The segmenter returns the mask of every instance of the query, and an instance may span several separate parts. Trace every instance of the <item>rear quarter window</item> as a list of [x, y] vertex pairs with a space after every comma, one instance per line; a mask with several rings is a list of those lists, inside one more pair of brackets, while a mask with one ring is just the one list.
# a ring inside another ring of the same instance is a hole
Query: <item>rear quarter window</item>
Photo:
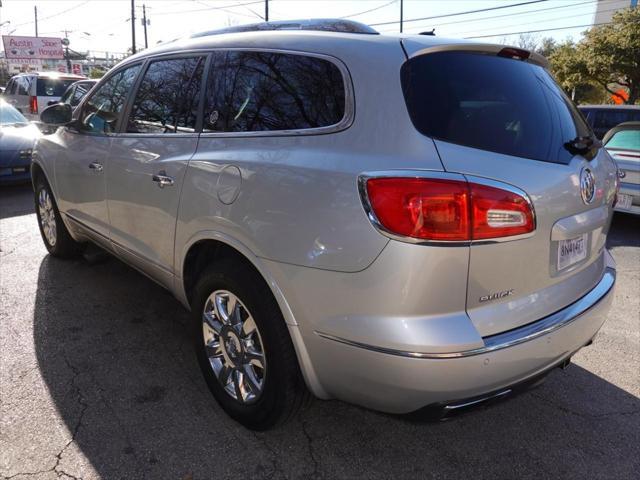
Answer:
[[470, 147], [521, 157], [557, 163], [568, 163], [573, 156], [565, 147], [565, 143], [577, 137], [590, 135], [590, 130], [580, 113], [544, 68], [527, 62], [485, 54], [462, 52], [439, 52], [419, 56], [407, 61], [401, 69], [402, 86], [409, 114], [416, 129], [429, 137]]

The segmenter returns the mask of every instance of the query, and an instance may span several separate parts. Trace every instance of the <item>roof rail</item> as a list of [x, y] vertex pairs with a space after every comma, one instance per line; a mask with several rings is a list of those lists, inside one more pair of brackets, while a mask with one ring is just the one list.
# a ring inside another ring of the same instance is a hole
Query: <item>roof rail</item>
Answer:
[[207, 36], [231, 33], [261, 31], [284, 30], [303, 30], [363, 34], [368, 34], [377, 35], [380, 33], [367, 25], [355, 21], [339, 19], [310, 19], [306, 20], [292, 20], [264, 22], [252, 24], [235, 26], [222, 29], [208, 31], [192, 34], [189, 38], [195, 38]]

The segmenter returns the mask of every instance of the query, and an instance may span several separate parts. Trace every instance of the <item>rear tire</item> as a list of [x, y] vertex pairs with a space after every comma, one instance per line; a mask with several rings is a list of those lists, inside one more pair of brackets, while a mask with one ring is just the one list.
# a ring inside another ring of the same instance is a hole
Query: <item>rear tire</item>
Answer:
[[[224, 259], [216, 262], [206, 269], [197, 282], [192, 302], [193, 338], [198, 360], [207, 385], [215, 398], [228, 415], [251, 430], [265, 430], [277, 424], [285, 422], [297, 412], [309, 395], [300, 372], [294, 348], [283, 317], [275, 299], [263, 279], [250, 267], [232, 259]], [[234, 316], [231, 312], [239, 312]]]
[[46, 181], [40, 176], [35, 183], [35, 208], [41, 235], [46, 248], [51, 255], [60, 258], [70, 258], [76, 256], [80, 251], [80, 244], [74, 240], [69, 233], [62, 219], [50, 187]]

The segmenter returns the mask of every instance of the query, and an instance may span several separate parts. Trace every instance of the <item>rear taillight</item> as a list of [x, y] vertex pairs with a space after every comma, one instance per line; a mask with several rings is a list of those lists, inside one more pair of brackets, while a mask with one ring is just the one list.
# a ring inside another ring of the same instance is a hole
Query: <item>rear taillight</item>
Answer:
[[436, 178], [373, 177], [361, 180], [363, 200], [374, 222], [386, 232], [398, 236], [421, 240], [442, 241], [465, 241], [482, 240], [526, 234], [532, 232], [535, 228], [534, 214], [531, 205], [525, 194], [520, 195], [511, 189], [505, 189], [464, 180]]
[[37, 97], [35, 96], [31, 96], [30, 99], [30, 113], [33, 114], [37, 114], [38, 112], [38, 106]]

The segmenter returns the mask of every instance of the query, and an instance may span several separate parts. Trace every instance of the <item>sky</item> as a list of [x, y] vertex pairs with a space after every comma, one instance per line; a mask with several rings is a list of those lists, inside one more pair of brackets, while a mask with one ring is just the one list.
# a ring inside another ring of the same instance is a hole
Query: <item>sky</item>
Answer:
[[[477, 37], [481, 41], [517, 44], [518, 35], [504, 35], [508, 33], [547, 29], [562, 29], [528, 34], [536, 38], [551, 37], [558, 40], [569, 38], [578, 40], [586, 27], [581, 27], [593, 22], [597, 0], [404, 0], [404, 32], [417, 33], [435, 28], [436, 36], [459, 38]], [[80, 51], [123, 53], [131, 46], [131, 0], [0, 0], [0, 35], [35, 35], [34, 6], [38, 9], [38, 27], [40, 36], [62, 37], [66, 29], [72, 50]], [[196, 32], [240, 24], [259, 22], [264, 14], [264, 1], [238, 0], [136, 0], [136, 43], [138, 48], [144, 47], [143, 28], [141, 24], [142, 6], [145, 5], [148, 19], [148, 46]], [[400, 0], [269, 0], [269, 20], [322, 17], [345, 17], [372, 25], [382, 33], [397, 33], [399, 28]], [[599, 0], [612, 7], [621, 0]], [[407, 20], [437, 16], [441, 18], [414, 21]], [[494, 9], [481, 12], [458, 14], [481, 9]], [[494, 8], [521, 3], [527, 4], [506, 8]], [[564, 29], [568, 26], [580, 26], [576, 28]]]

